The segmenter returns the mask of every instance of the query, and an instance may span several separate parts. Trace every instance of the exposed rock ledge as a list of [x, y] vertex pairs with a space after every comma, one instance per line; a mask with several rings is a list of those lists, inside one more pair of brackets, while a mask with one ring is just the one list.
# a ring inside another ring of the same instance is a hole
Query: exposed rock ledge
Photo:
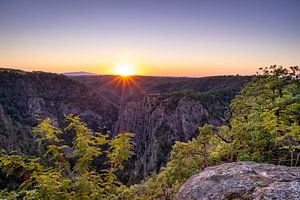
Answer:
[[207, 200], [238, 199], [248, 200], [249, 199], [262, 200], [260, 199], [269, 200], [279, 199], [300, 200], [300, 167], [295, 167], [277, 166], [269, 164], [260, 164], [252, 162], [239, 162], [237, 163], [229, 163], [206, 168], [205, 170], [189, 178], [185, 184], [180, 189], [174, 200], [188, 200], [192, 199]]

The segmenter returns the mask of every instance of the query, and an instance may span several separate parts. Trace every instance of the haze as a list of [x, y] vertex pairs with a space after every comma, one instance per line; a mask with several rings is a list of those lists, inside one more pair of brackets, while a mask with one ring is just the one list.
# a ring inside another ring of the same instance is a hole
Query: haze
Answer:
[[121, 62], [132, 63], [135, 67], [135, 73], [143, 75], [176, 76], [199, 76], [229, 74], [254, 74], [259, 67], [267, 66], [274, 64], [288, 66], [300, 64], [300, 1], [294, 0], [264, 0], [234, 1], [166, 0], [151, 1], [135, 0], [84, 1], [66, 0], [37, 1], [27, 0], [0, 0], [0, 66], [4, 67], [55, 72], [84, 71], [106, 74], [114, 74], [116, 65]]

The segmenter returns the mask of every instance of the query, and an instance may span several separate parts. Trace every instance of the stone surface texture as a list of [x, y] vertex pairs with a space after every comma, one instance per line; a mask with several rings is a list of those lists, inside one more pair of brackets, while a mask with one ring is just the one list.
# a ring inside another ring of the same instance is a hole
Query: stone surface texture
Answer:
[[184, 185], [180, 189], [174, 200], [188, 200], [192, 199], [207, 200], [237, 199], [244, 200], [252, 199], [257, 200], [281, 200], [285, 199], [292, 200], [300, 200], [300, 167], [293, 167], [279, 166], [268, 164], [260, 164], [252, 162], [239, 162], [237, 163], [230, 163], [209, 167], [188, 179]]

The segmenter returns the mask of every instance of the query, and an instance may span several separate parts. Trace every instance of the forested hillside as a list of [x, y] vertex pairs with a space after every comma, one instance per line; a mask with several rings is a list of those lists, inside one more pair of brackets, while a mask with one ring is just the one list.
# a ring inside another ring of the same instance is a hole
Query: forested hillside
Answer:
[[128, 102], [135, 102], [140, 100], [144, 97], [150, 95], [155, 95], [166, 94], [185, 91], [189, 90], [195, 92], [210, 92], [214, 91], [216, 92], [221, 91], [219, 92], [225, 91], [229, 94], [234, 94], [239, 91], [242, 86], [246, 83], [251, 80], [251, 76], [216, 76], [199, 78], [177, 77], [162, 77], [140, 76], [132, 76], [128, 79], [120, 76], [106, 75], [100, 75], [98, 76], [82, 76], [72, 77], [72, 78], [81, 82], [92, 88], [97, 92], [107, 97], [111, 101], [117, 105], [125, 104]]
[[33, 142], [33, 137], [31, 133], [31, 127], [36, 126], [38, 122], [37, 118], [51, 117], [57, 120], [60, 126], [63, 126], [63, 121], [65, 116], [71, 113], [78, 114], [95, 130], [105, 126], [112, 128], [114, 123], [117, 119], [117, 108], [108, 102], [98, 94], [84, 85], [65, 76], [50, 73], [38, 72], [26, 72], [18, 70], [0, 69], [0, 147], [9, 150], [16, 150], [25, 153], [32, 153], [37, 151], [37, 147]]

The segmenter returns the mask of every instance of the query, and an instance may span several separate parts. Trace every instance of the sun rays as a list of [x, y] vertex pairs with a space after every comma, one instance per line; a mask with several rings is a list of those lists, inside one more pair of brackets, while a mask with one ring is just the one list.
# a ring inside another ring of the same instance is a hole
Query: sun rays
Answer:
[[100, 91], [114, 93], [119, 99], [119, 104], [122, 109], [123, 106], [131, 96], [132, 95], [136, 93], [136, 91], [142, 94], [142, 95], [146, 95], [146, 93], [140, 83], [139, 78], [138, 76], [130, 75], [126, 75], [122, 74], [124, 75], [116, 75], [113, 77], [99, 88]]

